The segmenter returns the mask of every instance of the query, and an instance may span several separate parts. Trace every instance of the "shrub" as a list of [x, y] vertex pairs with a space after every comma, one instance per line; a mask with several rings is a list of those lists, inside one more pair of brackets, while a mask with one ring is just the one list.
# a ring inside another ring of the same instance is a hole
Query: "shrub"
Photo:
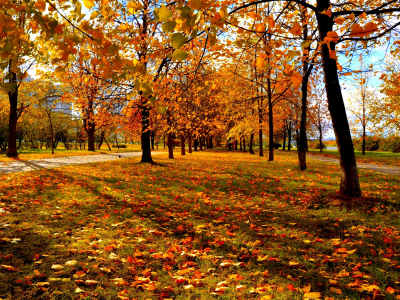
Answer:
[[[315, 149], [319, 150], [320, 148], [320, 142], [318, 141], [309, 141], [308, 145], [309, 149]], [[322, 149], [326, 149], [326, 144], [324, 143], [322, 143]]]
[[274, 149], [277, 150], [281, 147], [282, 147], [282, 144], [278, 143], [274, 143]]
[[[376, 151], [380, 150], [380, 139], [376, 137], [367, 137], [366, 140], [366, 145], [365, 150], [368, 151]], [[362, 146], [363, 142], [361, 137], [360, 139], [354, 139], [353, 142], [354, 148], [359, 151], [362, 151]]]
[[113, 144], [112, 147], [113, 148], [127, 148], [127, 145], [125, 144], [119, 144], [118, 147], [116, 147], [118, 146]]

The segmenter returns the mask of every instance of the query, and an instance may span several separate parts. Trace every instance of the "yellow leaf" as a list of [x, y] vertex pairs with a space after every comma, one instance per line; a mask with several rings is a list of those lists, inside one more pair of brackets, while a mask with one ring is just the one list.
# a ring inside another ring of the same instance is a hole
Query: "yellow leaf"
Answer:
[[301, 35], [301, 29], [302, 29], [300, 24], [297, 21], [289, 31], [289, 33], [291, 33], [293, 35]]
[[188, 2], [188, 6], [195, 10], [199, 10], [204, 7], [204, 4], [202, 0], [189, 0]]
[[304, 296], [304, 298], [313, 299], [320, 299], [321, 297], [321, 293], [319, 292], [308, 292], [310, 293], [305, 293]]
[[83, 0], [83, 3], [86, 8], [90, 9], [95, 5], [94, 0]]

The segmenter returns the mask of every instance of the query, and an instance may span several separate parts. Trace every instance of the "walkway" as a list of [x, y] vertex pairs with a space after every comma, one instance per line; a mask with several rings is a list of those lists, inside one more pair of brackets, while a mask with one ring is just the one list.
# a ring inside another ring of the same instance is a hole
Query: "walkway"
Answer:
[[[117, 160], [122, 158], [126, 158], [141, 157], [142, 153], [140, 152], [128, 152], [124, 153], [117, 153], [105, 154], [93, 155], [81, 156], [63, 157], [42, 159], [30, 160], [21, 160], [9, 162], [0, 162], [0, 174], [12, 173], [19, 172], [36, 170], [43, 169], [48, 169], [65, 166], [77, 164], [83, 164]], [[156, 155], [161, 154], [161, 152], [152, 152], [152, 155]]]
[[[400, 167], [388, 165], [380, 165], [364, 163], [357, 163], [358, 168], [363, 169], [367, 169], [371, 170], [375, 172], [391, 175], [395, 175], [400, 176]], [[307, 155], [307, 159], [312, 159], [327, 162], [339, 164], [339, 159], [334, 158], [330, 158], [322, 156], [314, 155]]]

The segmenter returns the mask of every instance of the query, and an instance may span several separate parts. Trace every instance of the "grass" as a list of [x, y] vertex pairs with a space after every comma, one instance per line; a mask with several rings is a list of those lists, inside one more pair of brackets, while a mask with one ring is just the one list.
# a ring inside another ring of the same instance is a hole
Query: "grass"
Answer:
[[308, 171], [299, 172], [295, 156], [278, 151], [275, 162], [253, 155], [220, 151], [206, 151], [181, 157], [177, 151], [175, 160], [168, 160], [166, 154], [156, 156], [158, 165], [139, 164], [139, 158], [0, 176], [0, 299], [278, 299], [316, 299], [395, 299], [400, 295], [399, 228], [399, 177], [382, 175], [360, 169], [360, 178], [364, 198], [342, 200], [335, 195], [341, 177], [338, 165], [310, 160]]
[[[389, 165], [400, 166], [400, 153], [384, 152], [371, 151], [367, 151], [363, 156], [361, 151], [355, 151], [356, 158], [357, 162], [362, 163], [369, 163], [383, 165]], [[322, 153], [317, 150], [311, 150], [308, 154], [327, 156], [325, 157], [339, 158], [339, 154], [337, 150], [323, 150]]]
[[6, 152], [0, 152], [0, 162], [5, 162], [17, 160], [25, 160], [38, 159], [53, 158], [71, 156], [79, 156], [94, 155], [104, 153], [113, 153], [132, 152], [141, 151], [140, 145], [135, 145], [127, 144], [127, 148], [113, 148], [112, 147], [110, 151], [106, 145], [102, 145], [101, 149], [98, 149], [94, 152], [86, 150], [78, 150], [72, 149], [68, 150], [61, 146], [57, 147], [54, 154], [51, 153], [51, 149], [24, 149], [18, 150], [19, 155], [18, 159], [6, 157]]

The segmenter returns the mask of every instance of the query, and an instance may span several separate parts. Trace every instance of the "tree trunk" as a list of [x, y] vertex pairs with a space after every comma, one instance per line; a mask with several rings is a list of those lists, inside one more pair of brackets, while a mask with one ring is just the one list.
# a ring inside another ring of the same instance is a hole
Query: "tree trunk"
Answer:
[[202, 139], [204, 138], [200, 137], [199, 140], [199, 150], [202, 151], [203, 149], [203, 140]]
[[[9, 112], [9, 127], [8, 146], [6, 155], [9, 157], [18, 157], [17, 147], [16, 143], [17, 133], [17, 128], [18, 114], [17, 110], [18, 100], [18, 90], [16, 87], [15, 91], [7, 93], [9, 98], [10, 111]], [[15, 73], [12, 73], [12, 78], [9, 82], [17, 84], [17, 78]]]
[[211, 149], [213, 149], [213, 139], [212, 135], [209, 139], [210, 150]]
[[149, 119], [150, 113], [149, 108], [144, 104], [147, 102], [147, 98], [142, 97], [141, 102], [142, 103], [141, 110], [142, 132], [141, 131], [142, 149], [142, 156], [141, 163], [153, 163], [152, 156], [151, 157], [150, 138], [150, 132], [149, 128], [150, 124], [150, 120]]
[[234, 150], [238, 150], [238, 141], [239, 140], [235, 139], [235, 146]]
[[182, 131], [181, 136], [181, 155], [185, 155], [186, 154], [185, 151], [185, 137]]
[[[340, 192], [346, 195], [357, 197], [361, 196], [361, 191], [358, 174], [356, 159], [346, 112], [338, 76], [337, 67], [337, 63], [335, 59], [330, 58], [329, 48], [327, 44], [323, 44], [321, 53], [325, 82], [328, 105], [336, 138], [338, 149], [340, 156], [341, 175]], [[333, 30], [333, 22], [330, 16], [320, 13], [316, 13], [320, 40], [321, 43], [329, 32]], [[319, 12], [330, 9], [330, 0], [317, 0], [317, 8]], [[330, 48], [334, 51], [335, 43], [330, 41]]]
[[243, 152], [246, 152], [246, 141], [244, 137], [243, 140]]
[[239, 147], [239, 151], [241, 151], [242, 153], [243, 149], [242, 145], [243, 141], [242, 138], [240, 138]]
[[319, 131], [319, 146], [320, 152], [323, 152], [323, 146], [322, 137], [323, 139], [322, 133], [322, 129], [320, 126]]
[[288, 151], [292, 150], [291, 149], [291, 145], [292, 133], [291, 122], [289, 122], [288, 133]]
[[254, 133], [251, 133], [250, 139], [249, 150], [250, 154], [255, 154], [253, 148]]
[[232, 149], [231, 137], [230, 139], [229, 137], [228, 142], [228, 151], [231, 151]]
[[197, 152], [198, 150], [198, 139], [197, 137], [194, 141], [194, 151]]
[[269, 156], [268, 161], [273, 161], [274, 159], [274, 135], [273, 116], [273, 109], [272, 96], [271, 83], [270, 76], [267, 77], [268, 98], [268, 106], [269, 126]]
[[168, 132], [168, 143], [167, 141], [169, 154], [169, 159], [174, 159], [173, 148], [173, 137], [172, 132]]
[[286, 150], [286, 136], [287, 132], [286, 127], [286, 122], [285, 124], [284, 133], [283, 142], [283, 146], [282, 150]]
[[105, 137], [104, 140], [107, 145], [109, 150], [111, 150], [111, 148], [107, 140], [106, 139]]
[[152, 131], [151, 133], [151, 150], [154, 150], [155, 139], [155, 135]]
[[95, 126], [91, 121], [88, 125], [88, 128], [86, 130], [88, 137], [88, 151], [95, 151], [95, 137], [94, 139], [95, 131]]
[[53, 125], [52, 120], [50, 114], [49, 115], [50, 128], [51, 134], [51, 146], [52, 154], [54, 154], [54, 140]]
[[188, 141], [189, 153], [192, 153], [192, 139], [191, 132], [189, 131], [187, 132], [188, 136]]
[[366, 141], [366, 126], [364, 122], [363, 127], [363, 136], [362, 151], [362, 155], [365, 155]]
[[163, 138], [164, 140], [164, 150], [166, 147], [166, 139], [165, 134]]

